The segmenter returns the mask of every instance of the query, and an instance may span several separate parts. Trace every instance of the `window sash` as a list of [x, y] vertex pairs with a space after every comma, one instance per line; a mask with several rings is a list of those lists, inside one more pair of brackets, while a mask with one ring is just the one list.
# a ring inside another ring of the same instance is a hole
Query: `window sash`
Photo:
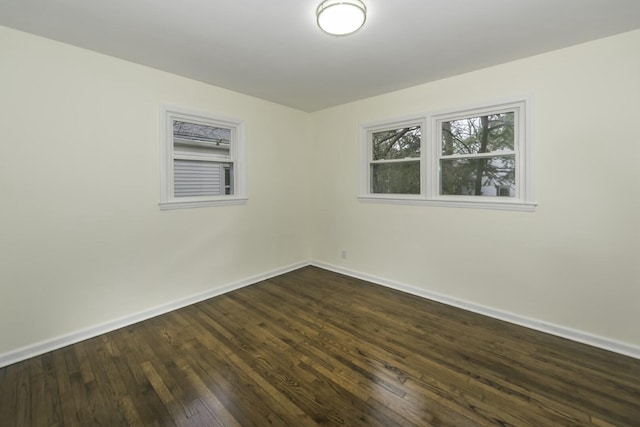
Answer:
[[505, 155], [486, 158], [487, 157], [468, 159], [440, 159], [439, 166], [439, 196], [448, 197], [497, 197], [496, 186], [505, 186], [514, 191], [509, 190], [509, 197], [517, 197], [516, 172], [516, 159], [514, 155]]
[[[381, 162], [371, 163], [370, 170], [370, 190], [372, 194], [419, 195], [422, 191], [422, 184], [420, 166], [420, 162], [410, 161], [399, 161], [394, 162]], [[398, 180], [399, 177], [406, 178], [403, 180]], [[415, 164], [417, 168], [411, 168]], [[404, 191], [398, 191], [401, 187]], [[417, 173], [417, 177], [413, 174]]]

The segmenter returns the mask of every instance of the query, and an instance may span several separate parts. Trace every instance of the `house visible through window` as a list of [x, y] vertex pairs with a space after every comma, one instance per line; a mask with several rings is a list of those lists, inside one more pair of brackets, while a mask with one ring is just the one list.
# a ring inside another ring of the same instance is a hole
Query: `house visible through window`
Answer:
[[[233, 194], [230, 184], [230, 170], [233, 166], [229, 161], [231, 157], [230, 153], [231, 129], [173, 120], [174, 167], [174, 197], [184, 197]], [[199, 160], [192, 160], [195, 156]]]
[[[361, 165], [360, 200], [365, 201], [446, 206], [477, 207], [495, 209], [520, 210], [533, 210], [533, 142], [531, 136], [531, 113], [527, 98], [514, 101], [396, 121], [374, 123], [361, 127]], [[425, 131], [427, 122], [430, 128]]]
[[514, 145], [514, 111], [468, 117], [452, 120], [439, 120], [441, 143], [439, 164], [440, 176], [440, 195], [481, 196], [489, 197], [502, 196], [514, 197], [516, 188], [515, 175], [516, 167]]
[[163, 127], [165, 131], [163, 169], [164, 175], [161, 208], [165, 209], [235, 203], [243, 201], [241, 188], [236, 185], [238, 181], [243, 182], [240, 174], [241, 166], [239, 158], [243, 148], [243, 130], [240, 122], [174, 109], [165, 108]]

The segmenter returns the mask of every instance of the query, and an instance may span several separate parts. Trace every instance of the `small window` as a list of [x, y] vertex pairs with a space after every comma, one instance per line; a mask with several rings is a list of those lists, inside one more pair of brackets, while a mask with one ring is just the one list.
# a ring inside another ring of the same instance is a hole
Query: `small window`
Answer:
[[[531, 136], [531, 114], [527, 99], [476, 108], [428, 115], [411, 120], [372, 124], [362, 127], [362, 149], [361, 200], [391, 203], [402, 203], [531, 211], [535, 206], [533, 199], [533, 142]], [[426, 123], [430, 124], [429, 132], [425, 131]]]
[[182, 208], [241, 203], [245, 201], [243, 188], [237, 185], [243, 183], [241, 154], [243, 153], [243, 127], [241, 122], [175, 108], [163, 108], [163, 158], [161, 168], [163, 173], [161, 209]]

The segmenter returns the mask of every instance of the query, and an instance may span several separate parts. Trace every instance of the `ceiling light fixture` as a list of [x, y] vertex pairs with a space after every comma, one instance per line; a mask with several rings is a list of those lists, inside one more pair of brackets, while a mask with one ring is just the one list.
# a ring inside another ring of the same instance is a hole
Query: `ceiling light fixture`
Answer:
[[324, 0], [318, 7], [316, 12], [317, 18], [317, 23], [321, 30], [329, 34], [338, 36], [351, 34], [363, 26], [366, 19], [366, 5], [360, 0]]

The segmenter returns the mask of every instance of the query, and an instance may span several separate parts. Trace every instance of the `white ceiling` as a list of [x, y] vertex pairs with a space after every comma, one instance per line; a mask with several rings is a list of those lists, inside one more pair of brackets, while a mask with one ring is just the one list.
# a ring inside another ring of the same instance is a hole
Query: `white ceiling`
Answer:
[[0, 0], [0, 24], [149, 66], [306, 111], [313, 111], [603, 37], [640, 28], [640, 0], [364, 0], [368, 8], [367, 22], [360, 31], [350, 36], [332, 37], [320, 31], [315, 24], [315, 11], [320, 0], [103, 0]]

